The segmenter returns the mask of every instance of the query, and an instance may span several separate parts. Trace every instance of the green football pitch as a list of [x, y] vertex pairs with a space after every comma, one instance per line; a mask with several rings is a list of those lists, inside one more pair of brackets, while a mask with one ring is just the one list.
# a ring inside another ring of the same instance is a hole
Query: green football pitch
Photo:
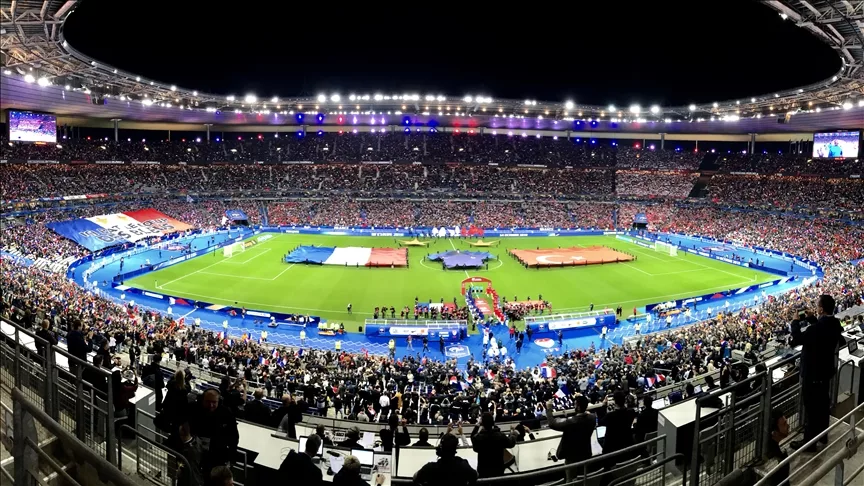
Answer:
[[[356, 330], [356, 325], [371, 317], [374, 308], [383, 306], [399, 308], [413, 305], [416, 296], [422, 302], [465, 302], [460, 296], [461, 281], [470, 275], [489, 278], [500, 295], [521, 300], [540, 295], [552, 304], [554, 313], [586, 310], [591, 303], [600, 308], [622, 306], [628, 316], [636, 306], [741, 287], [776, 279], [773, 275], [681, 252], [672, 256], [616, 239], [612, 236], [511, 238], [500, 240], [499, 246], [487, 250], [500, 258], [489, 262], [488, 270], [442, 270], [440, 263], [423, 262], [424, 254], [457, 249], [472, 250], [464, 240], [439, 239], [426, 248], [410, 248], [408, 268], [379, 268], [292, 264], [283, 263], [282, 257], [298, 245], [388, 247], [397, 245], [392, 237], [376, 237], [275, 234], [272, 238], [227, 258], [223, 257], [222, 250], [126, 281], [126, 285], [146, 290], [218, 304], [244, 306], [248, 309], [316, 315], [331, 321], [344, 322], [347, 329]], [[535, 249], [603, 245], [636, 255], [638, 260], [625, 263], [542, 269], [525, 268], [507, 254], [506, 249]], [[345, 309], [350, 302], [353, 306], [353, 314]]]

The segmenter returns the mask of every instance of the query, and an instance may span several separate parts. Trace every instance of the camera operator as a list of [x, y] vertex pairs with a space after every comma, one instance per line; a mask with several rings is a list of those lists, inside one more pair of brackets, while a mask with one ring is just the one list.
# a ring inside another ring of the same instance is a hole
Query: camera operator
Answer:
[[[803, 440], [791, 442], [793, 449], [798, 449], [824, 431], [829, 425], [831, 381], [837, 369], [837, 357], [839, 347], [845, 344], [842, 334], [842, 325], [834, 315], [835, 301], [830, 295], [822, 295], [818, 298], [816, 316], [810, 310], [801, 308], [790, 325], [794, 346], [801, 345], [801, 377], [805, 424]], [[807, 452], [815, 452], [819, 449], [814, 445]], [[821, 438], [820, 442], [827, 445], [827, 436]]]

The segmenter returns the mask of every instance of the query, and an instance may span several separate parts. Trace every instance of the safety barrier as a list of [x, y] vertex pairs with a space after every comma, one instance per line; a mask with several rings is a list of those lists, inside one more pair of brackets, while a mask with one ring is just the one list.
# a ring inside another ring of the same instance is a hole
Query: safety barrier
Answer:
[[[128, 425], [122, 425], [119, 430], [121, 434], [127, 432], [135, 437], [134, 455], [137, 475], [159, 486], [174, 486], [178, 484], [196, 484], [191, 478], [192, 469], [187, 459], [180, 453], [143, 435]], [[122, 464], [124, 452], [122, 439], [119, 443], [119, 466], [122, 470]]]
[[[712, 392], [697, 399], [690, 471], [691, 486], [715, 484], [735, 469], [751, 464], [762, 457], [761, 453], [764, 439], [763, 430], [767, 425], [764, 412], [771, 400], [767, 392], [770, 388], [767, 372], [762, 372], [736, 383], [734, 386]], [[711, 402], [724, 401], [724, 406], [712, 416], [703, 417], [702, 408], [711, 407]]]
[[[29, 486], [37, 484], [46, 484], [44, 478], [36, 475], [45, 465], [66, 484], [77, 486], [97, 483], [118, 486], [136, 486], [133, 481], [86, 444], [80, 441], [63, 426], [55, 421], [35, 403], [28, 398], [26, 393], [16, 387], [10, 393], [13, 405], [13, 415], [12, 434], [14, 465], [14, 474], [10, 474], [0, 467], [0, 477], [5, 485], [7, 479], [18, 486]], [[70, 452], [75, 462], [75, 467], [71, 472], [40, 447], [37, 436], [37, 424]]]
[[[803, 409], [801, 377], [797, 362], [800, 356], [796, 354], [779, 360], [772, 364], [764, 371], [755, 374], [726, 388], [712, 392], [697, 399], [690, 474], [691, 486], [708, 486], [716, 484], [734, 472], [760, 463], [769, 456], [771, 418], [773, 413], [780, 412], [785, 416], [792, 433], [803, 426]], [[725, 407], [703, 417], [702, 408], [719, 399], [725, 403]], [[832, 397], [835, 402], [841, 373], [835, 374]], [[854, 363], [850, 360], [840, 364], [839, 371]], [[864, 403], [854, 409], [864, 416]], [[846, 433], [855, 437], [856, 431], [851, 427]], [[840, 421], [853, 418], [851, 413]], [[829, 430], [838, 427], [839, 422], [831, 426]], [[854, 379], [854, 373], [850, 373], [850, 379]], [[780, 464], [789, 464], [787, 459]], [[853, 476], [861, 472], [861, 467]], [[838, 465], [835, 461], [830, 467]]]
[[73, 356], [61, 347], [49, 345], [46, 341], [16, 325], [2, 321], [0, 328], [0, 389], [13, 386], [35, 403], [63, 428], [92, 449], [100, 453], [112, 464], [117, 464], [117, 452], [114, 423], [113, 386], [110, 373]]
[[[832, 424], [825, 430], [781, 461], [764, 476], [755, 486], [768, 486], [773, 484], [788, 485], [793, 483], [800, 486], [812, 486], [834, 471], [834, 485], [839, 486], [848, 486], [854, 484], [861, 484], [860, 480], [853, 483], [864, 470], [864, 464], [846, 473], [846, 462], [855, 456], [864, 444], [864, 435], [859, 430], [864, 424], [864, 402]], [[813, 455], [809, 460], [805, 461], [801, 457], [811, 447], [815, 447], [820, 440], [829, 440], [829, 435], [841, 430], [840, 435], [826, 445], [824, 449]], [[782, 478], [784, 468], [790, 468], [788, 477]], [[796, 469], [790, 469], [793, 463], [797, 464]], [[780, 475], [776, 479], [773, 475]]]

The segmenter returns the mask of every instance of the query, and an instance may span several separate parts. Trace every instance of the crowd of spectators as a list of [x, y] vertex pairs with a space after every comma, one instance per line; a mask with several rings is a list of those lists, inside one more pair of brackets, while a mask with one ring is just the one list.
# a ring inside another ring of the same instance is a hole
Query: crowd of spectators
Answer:
[[860, 158], [814, 158], [808, 154], [779, 154], [764, 152], [766, 153], [746, 154], [740, 153], [723, 155], [717, 158], [716, 162], [722, 172], [742, 172], [775, 175], [779, 174], [790, 175], [806, 174], [823, 176], [836, 175], [862, 174], [863, 167]]
[[792, 208], [798, 206], [804, 206], [860, 210], [864, 205], [864, 181], [856, 178], [822, 178], [794, 176], [744, 175], [715, 174], [707, 186], [709, 197], [719, 202], [730, 203], [739, 203], [747, 205], [765, 205], [777, 208]]
[[686, 172], [635, 171], [618, 171], [616, 175], [616, 194], [625, 196], [675, 198], [680, 199], [686, 198], [690, 193], [698, 177], [698, 173]]

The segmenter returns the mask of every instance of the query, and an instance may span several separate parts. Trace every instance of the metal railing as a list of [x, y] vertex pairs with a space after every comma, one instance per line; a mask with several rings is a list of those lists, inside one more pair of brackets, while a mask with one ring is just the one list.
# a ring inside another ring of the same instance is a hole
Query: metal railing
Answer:
[[[853, 457], [864, 444], [864, 435], [858, 429], [864, 425], [864, 419], [858, 419], [864, 416], [864, 403], [858, 405], [848, 413], [784, 459], [769, 471], [765, 475], [755, 486], [766, 486], [772, 484], [778, 479], [780, 486], [791, 484], [790, 479], [796, 478], [795, 485], [806, 486], [811, 486], [818, 483], [822, 478], [834, 471], [834, 485], [839, 486], [849, 486], [864, 470], [864, 463], [847, 475], [845, 469], [845, 461]], [[822, 450], [805, 462], [797, 464], [796, 470], [791, 470], [786, 478], [771, 478], [776, 474], [783, 474], [782, 470], [788, 467], [822, 440], [827, 440], [830, 433], [844, 425], [848, 427]], [[816, 465], [815, 469], [811, 469], [811, 465]]]
[[[189, 475], [194, 473], [188, 459], [180, 453], [143, 435], [128, 425], [122, 425], [119, 431], [132, 433], [135, 438], [134, 456], [137, 474], [155, 484], [162, 486], [174, 486], [179, 483], [186, 484], [195, 484], [190, 479]], [[123, 440], [119, 440], [119, 453], [118, 458], [121, 468], [124, 455]]]
[[[16, 387], [11, 392], [13, 407], [13, 424], [12, 429], [13, 441], [14, 473], [11, 478], [6, 470], [2, 474], [3, 478], [11, 479], [13, 484], [20, 486], [33, 486], [37, 484], [46, 485], [39, 468], [46, 468], [63, 479], [67, 484], [78, 486], [95, 483], [98, 476], [98, 482], [118, 486], [135, 486], [134, 482], [113, 465], [73, 435], [41, 409], [41, 407], [28, 398], [26, 393]], [[63, 465], [59, 463], [39, 446], [36, 427], [37, 423], [57, 440], [75, 459], [75, 478]]]
[[113, 385], [110, 372], [71, 355], [64, 349], [50, 344], [34, 334], [14, 324], [0, 320], [0, 388], [8, 392], [15, 387], [62, 427], [94, 450], [102, 454], [109, 463], [117, 465], [117, 451], [114, 420]]
[[[764, 411], [769, 402], [770, 378], [766, 371], [756, 374], [729, 387], [711, 392], [697, 399], [690, 471], [691, 486], [702, 484], [711, 485], [716, 483], [735, 469], [761, 459], [764, 436], [762, 432], [766, 424]], [[715, 406], [718, 401], [723, 405], [719, 409]], [[717, 411], [702, 412], [706, 408]]]

